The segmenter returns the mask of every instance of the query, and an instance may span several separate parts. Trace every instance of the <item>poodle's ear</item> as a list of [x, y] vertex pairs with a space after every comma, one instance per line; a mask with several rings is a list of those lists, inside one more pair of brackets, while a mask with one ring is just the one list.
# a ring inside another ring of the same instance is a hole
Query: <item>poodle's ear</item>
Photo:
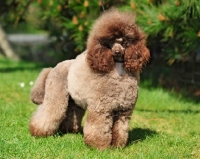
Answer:
[[131, 44], [126, 50], [125, 55], [124, 57], [125, 61], [124, 65], [125, 69], [131, 72], [138, 71], [138, 70], [140, 71], [145, 64], [146, 66], [146, 64], [148, 61], [150, 57], [150, 53], [148, 48], [145, 46], [144, 41], [141, 41], [134, 44]]
[[98, 43], [93, 47], [89, 47], [92, 49], [88, 49], [87, 56], [86, 58], [89, 65], [95, 72], [104, 72], [106, 73], [112, 70], [114, 66], [114, 59], [113, 61], [111, 50], [103, 46], [99, 43]]

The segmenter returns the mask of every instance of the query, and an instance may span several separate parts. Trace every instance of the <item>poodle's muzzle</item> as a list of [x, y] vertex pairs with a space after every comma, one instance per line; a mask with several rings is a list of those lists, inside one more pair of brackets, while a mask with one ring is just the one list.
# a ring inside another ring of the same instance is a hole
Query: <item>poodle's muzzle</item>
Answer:
[[111, 47], [113, 57], [116, 63], [117, 62], [124, 62], [124, 57], [125, 49], [122, 44], [123, 44], [123, 39], [122, 38], [118, 38], [117, 40], [116, 38]]

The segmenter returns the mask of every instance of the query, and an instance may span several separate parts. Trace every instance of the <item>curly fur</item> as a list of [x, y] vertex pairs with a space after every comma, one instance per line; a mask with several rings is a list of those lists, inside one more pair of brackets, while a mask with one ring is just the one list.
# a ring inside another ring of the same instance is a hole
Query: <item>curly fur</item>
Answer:
[[135, 17], [133, 13], [129, 12], [121, 12], [115, 9], [111, 9], [104, 14], [97, 20], [92, 29], [89, 36], [87, 46], [88, 51], [87, 58], [91, 68], [96, 71], [107, 72], [111, 71], [114, 67], [114, 62], [111, 51], [106, 45], [102, 46], [101, 41], [107, 40], [107, 41], [111, 40], [115, 37], [120, 37], [124, 38], [127, 48], [125, 52], [124, 63], [124, 68], [129, 71], [133, 72], [139, 70], [141, 70], [144, 65], [148, 62], [149, 56], [149, 50], [145, 47], [146, 38], [144, 34], [141, 30], [135, 23]]
[[31, 98], [34, 103], [39, 104], [37, 111], [33, 115], [30, 122], [30, 131], [33, 136], [46, 136], [54, 134], [59, 130], [63, 132], [80, 132], [82, 118], [86, 109], [88, 112], [83, 130], [84, 136], [84, 141], [87, 145], [101, 149], [112, 147], [123, 147], [127, 144], [129, 125], [130, 119], [137, 100], [139, 84], [139, 73], [141, 69], [147, 62], [149, 58], [149, 52], [145, 45], [145, 38], [144, 34], [135, 23], [135, 18], [133, 14], [126, 12], [121, 12], [115, 9], [111, 9], [102, 15], [94, 24], [87, 41], [87, 49], [74, 60], [69, 60], [59, 63], [56, 67], [44, 70], [40, 74], [31, 93]]
[[31, 97], [30, 97], [33, 102], [33, 103], [38, 104], [42, 104], [43, 102], [45, 91], [45, 84], [43, 83], [46, 83], [46, 78], [47, 80], [48, 75], [50, 72], [52, 68], [47, 68], [43, 69], [35, 82], [35, 83], [32, 89], [31, 90]]

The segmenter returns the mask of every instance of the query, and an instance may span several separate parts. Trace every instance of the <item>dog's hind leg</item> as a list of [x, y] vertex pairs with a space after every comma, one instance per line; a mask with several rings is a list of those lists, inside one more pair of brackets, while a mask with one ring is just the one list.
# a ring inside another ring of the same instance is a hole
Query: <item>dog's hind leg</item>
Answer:
[[69, 96], [69, 95], [67, 87], [67, 80], [68, 70], [71, 64], [71, 61], [65, 61], [61, 63], [60, 63], [54, 68], [51, 70], [49, 74], [47, 80], [46, 78], [45, 91], [44, 100], [42, 104], [40, 105], [39, 106], [37, 110], [33, 115], [30, 122], [30, 133], [34, 136], [46, 136], [54, 134], [57, 130], [60, 124], [64, 118], [65, 118], [68, 104]]
[[44, 69], [43, 69], [36, 80], [34, 85], [32, 89], [31, 88], [31, 92], [30, 97], [33, 103], [38, 104], [38, 105], [43, 103], [45, 91], [45, 86], [46, 80], [48, 76], [48, 75], [52, 69], [53, 68], [46, 68]]
[[80, 107], [70, 98], [67, 111], [66, 113], [66, 117], [65, 118], [62, 122], [59, 128], [60, 132], [63, 133], [67, 133], [67, 132], [71, 133], [75, 133], [83, 131], [81, 129], [81, 125], [82, 119], [85, 113], [85, 110]]

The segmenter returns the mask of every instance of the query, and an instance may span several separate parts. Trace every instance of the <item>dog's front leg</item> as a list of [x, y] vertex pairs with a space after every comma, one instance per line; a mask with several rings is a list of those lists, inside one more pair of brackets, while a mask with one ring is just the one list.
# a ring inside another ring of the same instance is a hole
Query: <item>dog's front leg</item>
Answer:
[[62, 133], [66, 133], [68, 132], [72, 133], [76, 133], [81, 131], [81, 125], [82, 119], [85, 113], [85, 110], [80, 107], [77, 105], [76, 104], [71, 98], [69, 101], [68, 108], [67, 110], [65, 119], [63, 120], [59, 128], [59, 129]]
[[54, 134], [58, 128], [60, 124], [65, 117], [67, 109], [68, 104], [69, 96], [67, 89], [67, 83], [68, 65], [63, 64], [61, 63], [51, 70], [46, 81], [45, 90], [45, 94], [43, 103], [41, 104], [33, 115], [30, 122], [30, 133], [34, 136], [46, 136]]
[[111, 145], [114, 147], [124, 147], [126, 145], [128, 138], [129, 124], [130, 118], [131, 120], [132, 110], [127, 110], [129, 111], [115, 112], [113, 114], [113, 118], [114, 122], [113, 120], [112, 136], [112, 140]]
[[111, 143], [112, 137], [112, 130], [111, 132], [112, 124], [112, 117], [110, 113], [105, 113], [92, 111], [88, 110], [88, 113], [86, 121], [84, 125], [84, 141], [85, 143], [93, 148], [97, 148], [101, 150], [102, 149], [109, 148]]

